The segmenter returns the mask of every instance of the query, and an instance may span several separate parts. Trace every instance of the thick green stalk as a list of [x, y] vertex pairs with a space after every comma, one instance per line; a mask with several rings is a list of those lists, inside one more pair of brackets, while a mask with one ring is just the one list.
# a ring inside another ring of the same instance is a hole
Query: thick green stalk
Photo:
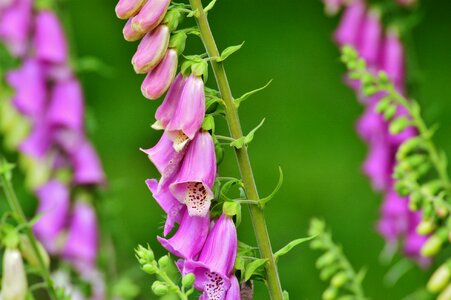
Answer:
[[[3, 188], [8, 202], [11, 209], [16, 215], [20, 224], [25, 225], [25, 233], [29, 240], [32, 248], [35, 253], [38, 260], [40, 266], [40, 270], [47, 287], [49, 295], [52, 300], [57, 300], [58, 298], [49, 272], [45, 264], [45, 261], [41, 254], [36, 240], [32, 231], [31, 227], [27, 225], [28, 222], [17, 197], [12, 186], [11, 181], [7, 177], [6, 172], [2, 172], [0, 175], [0, 183]], [[4, 160], [0, 162], [3, 165]]]
[[[258, 194], [248, 153], [245, 146], [240, 149], [235, 149], [239, 168], [243, 182], [246, 194], [249, 199], [255, 200], [256, 204], [250, 204], [249, 209], [256, 239], [262, 258], [266, 258], [268, 261], [266, 268], [266, 281], [269, 293], [272, 300], [283, 300], [283, 295], [278, 273], [277, 266], [274, 259], [271, 245], [263, 210], [260, 206], [256, 205], [260, 198]], [[235, 105], [223, 64], [212, 59], [211, 64], [221, 96], [225, 104], [226, 117], [232, 139], [240, 139], [243, 135], [237, 109]], [[191, 7], [196, 13], [196, 18], [204, 45], [210, 58], [220, 57], [220, 55], [217, 47], [201, 2], [201, 0], [190, 0]]]

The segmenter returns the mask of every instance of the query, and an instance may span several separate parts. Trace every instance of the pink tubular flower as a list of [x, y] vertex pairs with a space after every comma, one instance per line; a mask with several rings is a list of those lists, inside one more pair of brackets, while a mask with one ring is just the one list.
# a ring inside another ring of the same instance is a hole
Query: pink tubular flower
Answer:
[[62, 183], [56, 180], [52, 180], [39, 188], [36, 192], [39, 200], [39, 206], [38, 204], [37, 214], [43, 214], [33, 226], [33, 231], [42, 243], [48, 252], [55, 255], [58, 251], [58, 238], [65, 227], [70, 205], [69, 192], [68, 187]]
[[146, 33], [139, 32], [132, 28], [131, 23], [131, 19], [129, 19], [124, 26], [123, 31], [123, 35], [125, 40], [131, 42], [136, 41], [142, 38], [145, 34]]
[[142, 83], [141, 90], [144, 96], [149, 99], [157, 99], [163, 95], [167, 90], [170, 86], [173, 81], [177, 71], [178, 55], [175, 49], [168, 49], [164, 57], [160, 63], [153, 69], [149, 72]]
[[404, 51], [403, 46], [396, 32], [392, 30], [387, 32], [384, 44], [383, 58], [382, 69], [386, 72], [388, 76], [395, 84], [397, 88], [403, 87], [404, 83]]
[[180, 226], [174, 236], [169, 239], [158, 237], [157, 238], [163, 247], [173, 254], [184, 259], [194, 259], [200, 252], [207, 238], [209, 227], [209, 216], [199, 217], [191, 217], [185, 210], [185, 212], [181, 221]]
[[238, 280], [236, 276], [232, 276], [230, 279], [231, 285], [229, 289], [225, 298], [225, 300], [241, 300], [240, 289], [240, 288]]
[[375, 10], [371, 10], [366, 15], [363, 27], [360, 38], [358, 43], [357, 48], [361, 57], [365, 59], [365, 60], [369, 66], [374, 67], [377, 63], [379, 59], [381, 46], [382, 32], [382, 26], [380, 20], [379, 12]]
[[98, 232], [96, 216], [93, 207], [86, 202], [78, 201], [75, 205], [68, 232], [67, 240], [63, 250], [63, 257], [73, 264], [81, 273], [88, 272], [94, 268], [98, 247]]
[[174, 181], [170, 186], [170, 190], [176, 199], [182, 203], [186, 204], [188, 211], [191, 216], [203, 216], [207, 215], [210, 207], [211, 200], [214, 197], [211, 189], [214, 183], [216, 175], [216, 161], [214, 144], [212, 138], [208, 132], [200, 131], [190, 144], [185, 155], [182, 165]]
[[146, 4], [142, 7], [138, 14], [132, 18], [132, 25], [131, 23], [132, 28], [139, 32], [148, 32], [157, 27], [163, 19], [165, 15], [169, 5], [171, 1], [169, 0], [148, 0]]
[[205, 293], [208, 299], [216, 299], [220, 300], [225, 299], [227, 292], [232, 284], [230, 279], [234, 265], [237, 251], [237, 235], [235, 226], [233, 222], [230, 218], [223, 214], [217, 221], [210, 232], [202, 250], [197, 260], [187, 260], [183, 265], [183, 274], [192, 273], [196, 276], [194, 286]]
[[381, 213], [381, 219], [378, 224], [378, 230], [389, 242], [393, 243], [402, 236], [406, 232], [408, 224], [408, 217], [409, 213], [408, 206], [408, 199], [401, 197], [397, 195], [396, 191], [391, 190], [386, 195], [382, 206]]
[[105, 182], [104, 173], [98, 156], [95, 150], [91, 144], [87, 140], [83, 140], [79, 142], [77, 149], [76, 147], [71, 154], [71, 159], [74, 169], [74, 177], [73, 179], [76, 184], [83, 185], [101, 185]]
[[31, 25], [32, 4], [33, 6], [32, 0], [16, 0], [7, 7], [2, 13], [0, 25], [0, 40], [3, 40], [11, 53], [16, 56], [21, 57], [26, 54], [28, 47], [28, 37]]
[[365, 12], [365, 5], [363, 1], [357, 0], [350, 4], [346, 9], [339, 25], [334, 35], [336, 41], [339, 45], [343, 45], [348, 44], [354, 46], [356, 46], [358, 40], [358, 36], [361, 29], [361, 24], [363, 20]]
[[155, 67], [163, 58], [167, 49], [169, 43], [170, 33], [169, 28], [165, 25], [161, 25], [151, 32], [147, 33], [141, 41], [135, 54], [132, 59], [132, 62], [135, 72], [141, 74], [146, 73]]
[[127, 19], [133, 16], [137, 13], [138, 13], [143, 4], [147, 1], [145, 0], [119, 0], [118, 4], [116, 5], [115, 10], [117, 17], [121, 19]]
[[26, 154], [36, 159], [43, 159], [47, 155], [49, 151], [52, 147], [54, 143], [54, 138], [53, 133], [49, 125], [45, 119], [40, 119], [32, 130], [29, 136], [24, 140], [22, 142], [19, 147], [22, 153]]
[[422, 265], [428, 265], [431, 260], [421, 255], [421, 250], [424, 245], [430, 236], [421, 235], [417, 233], [416, 228], [420, 224], [422, 217], [422, 212], [414, 212], [408, 211], [408, 226], [404, 242], [404, 251], [406, 255], [418, 261]]
[[181, 94], [176, 107], [170, 120], [165, 129], [168, 133], [168, 135], [174, 142], [174, 148], [178, 151], [184, 147], [188, 140], [192, 140], [200, 128], [204, 119], [205, 113], [205, 103], [204, 82], [201, 78], [191, 74], [186, 80]]
[[64, 64], [67, 60], [67, 48], [65, 36], [60, 22], [55, 14], [50, 11], [43, 10], [38, 13], [36, 17], [36, 24], [34, 44], [36, 51], [36, 57], [43, 61], [58, 64]]
[[174, 177], [177, 173], [180, 168], [181, 162], [184, 156], [185, 151], [176, 152], [173, 147], [173, 143], [168, 137], [164, 132], [158, 143], [153, 147], [149, 149], [141, 151], [147, 154], [149, 159], [155, 166], [161, 174], [160, 186], [166, 186], [168, 182], [172, 182]]
[[53, 88], [51, 102], [48, 109], [47, 117], [51, 125], [57, 127], [62, 127], [80, 132], [83, 130], [84, 112], [84, 104], [82, 92], [79, 82], [74, 77], [68, 80], [56, 82]]
[[388, 185], [391, 180], [392, 169], [393, 165], [393, 154], [392, 150], [386, 140], [384, 139], [371, 143], [369, 152], [363, 166], [363, 170], [366, 175], [371, 179], [372, 185], [375, 190], [382, 191], [386, 189]]
[[172, 230], [175, 223], [180, 224], [183, 215], [185, 211], [185, 206], [176, 199], [173, 196], [170, 192], [167, 187], [162, 188], [164, 189], [159, 189], [159, 185], [157, 180], [153, 179], [149, 179], [145, 182], [152, 193], [154, 198], [167, 215], [167, 216], [164, 228], [164, 236], [168, 235]]
[[46, 78], [41, 64], [34, 59], [27, 59], [19, 69], [8, 72], [7, 77], [7, 81], [15, 89], [15, 94], [13, 98], [13, 102], [15, 106], [20, 112], [29, 117], [34, 118], [43, 115], [46, 105], [46, 99], [47, 95], [46, 88]]
[[178, 102], [181, 95], [186, 81], [186, 78], [180, 73], [175, 79], [168, 92], [163, 102], [158, 108], [156, 112], [155, 117], [157, 121], [153, 126], [156, 129], [164, 129], [168, 125], [172, 118], [177, 107]]

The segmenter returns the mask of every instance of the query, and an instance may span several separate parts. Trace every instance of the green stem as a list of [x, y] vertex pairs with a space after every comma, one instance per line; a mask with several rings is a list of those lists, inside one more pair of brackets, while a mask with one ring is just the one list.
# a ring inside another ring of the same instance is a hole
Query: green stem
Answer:
[[[4, 191], [11, 210], [15, 213], [20, 224], [24, 225], [25, 233], [29, 240], [33, 250], [35, 253], [38, 260], [43, 278], [48, 288], [48, 292], [51, 299], [54, 300], [58, 299], [50, 274], [45, 264], [45, 261], [40, 252], [38, 246], [37, 242], [30, 226], [28, 226], [28, 222], [17, 197], [14, 191], [11, 181], [7, 177], [6, 172], [2, 172], [0, 175], [0, 182], [2, 186]], [[4, 164], [5, 160], [3, 158], [0, 163]]]
[[[257, 205], [249, 205], [250, 214], [257, 242], [262, 258], [268, 259], [268, 263], [266, 267], [266, 281], [269, 293], [272, 300], [283, 300], [283, 295], [276, 264], [274, 259], [271, 245], [263, 210]], [[223, 64], [214, 60], [210, 61], [221, 96], [225, 104], [226, 117], [230, 133], [232, 138], [237, 139], [241, 138], [243, 135], [237, 109], [235, 105], [234, 101]], [[209, 57], [219, 57], [220, 55], [217, 47], [201, 2], [201, 0], [190, 0], [191, 8], [196, 11], [196, 19], [201, 35], [202, 40]], [[246, 146], [239, 149], [235, 149], [238, 164], [246, 194], [248, 198], [258, 201], [260, 199], [258, 194], [248, 153]]]
[[179, 286], [175, 284], [172, 280], [166, 273], [167, 272], [159, 271], [158, 274], [166, 283], [168, 283], [171, 289], [176, 292], [176, 293], [181, 300], [188, 300], [188, 299], [187, 295], [180, 290]]

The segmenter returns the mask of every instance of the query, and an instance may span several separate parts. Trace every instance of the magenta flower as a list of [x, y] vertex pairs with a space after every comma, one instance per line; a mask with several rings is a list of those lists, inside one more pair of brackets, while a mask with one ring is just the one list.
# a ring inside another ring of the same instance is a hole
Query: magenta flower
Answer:
[[132, 26], [136, 31], [141, 32], [148, 32], [157, 27], [163, 19], [165, 15], [169, 5], [171, 1], [169, 0], [148, 0], [141, 9], [137, 15], [132, 18]]
[[118, 4], [116, 5], [115, 10], [117, 17], [121, 19], [127, 19], [135, 15], [139, 11], [143, 4], [147, 0], [119, 0]]
[[132, 28], [131, 24], [132, 20], [130, 19], [129, 19], [124, 26], [123, 31], [123, 35], [125, 40], [131, 42], [136, 41], [142, 38], [145, 34], [146, 33], [136, 31], [136, 30]]
[[170, 192], [167, 187], [159, 190], [159, 185], [157, 180], [153, 179], [149, 179], [145, 182], [152, 193], [154, 198], [167, 215], [166, 221], [164, 227], [164, 236], [168, 235], [172, 230], [175, 223], [181, 224], [180, 223], [185, 212], [185, 206], [176, 199], [173, 196]]
[[21, 143], [19, 147], [22, 153], [26, 154], [37, 159], [43, 159], [49, 152], [53, 145], [54, 141], [54, 137], [53, 132], [50, 127], [44, 118], [37, 121], [29, 136]]
[[146, 34], [141, 41], [135, 54], [132, 59], [132, 62], [135, 72], [141, 74], [146, 73], [155, 67], [163, 58], [167, 49], [169, 43], [170, 33], [169, 28], [165, 25], [160, 25], [154, 30]]
[[153, 126], [156, 129], [163, 129], [167, 127], [173, 116], [176, 109], [186, 81], [186, 78], [180, 73], [175, 79], [168, 92], [163, 102], [158, 108], [156, 112], [155, 117], [157, 121]]
[[230, 218], [223, 214], [217, 221], [213, 227], [197, 260], [187, 260], [183, 266], [183, 274], [192, 273], [196, 276], [194, 285], [197, 289], [203, 291], [209, 299], [225, 299], [227, 292], [231, 285], [230, 279], [234, 266], [237, 250], [237, 235], [235, 226], [233, 222]]
[[168, 137], [164, 132], [158, 143], [153, 147], [142, 151], [147, 154], [149, 159], [155, 166], [161, 175], [160, 186], [166, 186], [168, 182], [172, 182], [174, 178], [172, 178], [176, 175], [180, 168], [181, 162], [184, 156], [185, 152], [184, 150], [178, 152], [177, 153], [173, 147], [173, 143]]
[[408, 205], [408, 199], [399, 196], [394, 190], [390, 190], [386, 195], [381, 209], [381, 219], [378, 224], [378, 230], [384, 237], [388, 241], [392, 243], [396, 242], [396, 240], [406, 233], [408, 225], [409, 212]]
[[95, 212], [92, 206], [85, 202], [79, 201], [75, 203], [68, 231], [67, 240], [63, 250], [63, 257], [73, 264], [82, 274], [93, 269], [95, 263], [98, 247], [98, 233], [97, 222]]
[[394, 153], [390, 146], [385, 139], [379, 140], [370, 144], [370, 149], [368, 154], [363, 165], [363, 170], [366, 175], [371, 179], [372, 185], [375, 190], [381, 191], [386, 189], [388, 185], [391, 180], [392, 169], [393, 167]]
[[29, 0], [17, 0], [12, 3], [2, 12], [0, 26], [0, 40], [3, 40], [11, 53], [16, 56], [20, 57], [25, 55], [28, 50], [28, 37], [31, 25], [32, 9], [33, 1]]
[[46, 80], [43, 68], [39, 62], [33, 59], [27, 59], [19, 69], [8, 72], [7, 77], [7, 81], [15, 89], [15, 94], [13, 98], [13, 103], [18, 110], [25, 115], [31, 117], [37, 117], [42, 115], [45, 111], [47, 94], [46, 87]]
[[74, 78], [68, 79], [70, 80], [56, 82], [53, 88], [51, 99], [47, 114], [47, 119], [52, 126], [74, 130], [80, 133], [83, 129], [84, 113], [84, 104], [82, 92], [79, 82]]
[[74, 177], [73, 179], [76, 184], [83, 185], [101, 185], [105, 182], [104, 173], [98, 156], [95, 150], [91, 144], [86, 140], [82, 139], [77, 146], [71, 153], [71, 159], [74, 169]]
[[240, 289], [239, 283], [237, 278], [236, 276], [232, 276], [230, 279], [231, 284], [229, 289], [225, 298], [225, 300], [241, 300]]
[[364, 58], [368, 65], [374, 67], [378, 63], [380, 56], [382, 33], [382, 26], [380, 20], [379, 11], [373, 10], [368, 12], [365, 18], [360, 38], [358, 42], [357, 48], [361, 57]]
[[343, 15], [340, 23], [334, 35], [336, 42], [340, 45], [344, 45], [348, 44], [355, 47], [357, 45], [358, 39], [365, 13], [365, 5], [362, 1], [358, 0], [352, 2], [346, 9]]
[[185, 211], [179, 227], [174, 236], [169, 239], [158, 237], [157, 238], [163, 247], [173, 254], [184, 259], [194, 259], [200, 252], [207, 238], [209, 227], [209, 216], [199, 217], [196, 216], [192, 217]]
[[207, 215], [210, 207], [211, 200], [214, 197], [211, 189], [214, 183], [216, 175], [216, 162], [214, 144], [212, 138], [208, 132], [200, 131], [195, 138], [190, 144], [184, 157], [182, 165], [174, 181], [170, 186], [170, 190], [176, 199], [182, 203], [186, 204], [188, 211], [191, 216], [203, 216]]
[[167, 90], [170, 86], [173, 81], [177, 71], [178, 55], [175, 49], [168, 49], [164, 57], [160, 63], [153, 69], [149, 72], [142, 83], [141, 90], [144, 96], [149, 99], [157, 99], [163, 95]]
[[58, 239], [65, 226], [69, 211], [70, 197], [68, 187], [62, 183], [56, 180], [52, 180], [39, 188], [36, 192], [39, 202], [37, 214], [43, 214], [33, 226], [33, 230], [35, 234], [50, 254], [56, 254], [59, 250]]
[[184, 147], [188, 140], [192, 140], [200, 128], [202, 124], [205, 114], [205, 103], [204, 82], [201, 78], [191, 74], [186, 80], [181, 94], [176, 107], [170, 120], [165, 129], [168, 133], [168, 135], [174, 142], [174, 148], [178, 151]]
[[382, 69], [386, 72], [389, 77], [401, 91], [404, 84], [404, 51], [403, 46], [400, 40], [398, 34], [393, 30], [389, 30], [391, 31], [387, 32], [384, 44], [383, 55]]
[[58, 64], [64, 64], [67, 60], [67, 46], [64, 32], [57, 16], [52, 11], [41, 10], [36, 17], [36, 24], [34, 42], [37, 58], [46, 62]]
[[385, 121], [381, 115], [375, 111], [375, 104], [368, 104], [363, 114], [359, 119], [357, 123], [357, 131], [360, 137], [365, 141], [369, 143], [376, 142], [384, 138], [388, 131], [388, 127]]

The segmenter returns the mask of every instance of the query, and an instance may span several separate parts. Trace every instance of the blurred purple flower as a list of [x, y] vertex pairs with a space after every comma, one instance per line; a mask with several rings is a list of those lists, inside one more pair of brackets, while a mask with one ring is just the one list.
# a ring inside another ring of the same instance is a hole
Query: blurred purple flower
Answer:
[[66, 40], [64, 32], [57, 16], [53, 12], [46, 10], [41, 10], [36, 16], [34, 44], [37, 58], [43, 61], [58, 64], [63, 64], [67, 62], [67, 57], [68, 57]]
[[0, 16], [0, 40], [4, 41], [10, 52], [15, 56], [22, 57], [27, 53], [29, 44], [28, 39], [31, 26], [33, 0], [15, 0], [6, 7]]
[[339, 25], [334, 35], [336, 41], [340, 46], [345, 45], [357, 46], [358, 38], [360, 31], [361, 30], [365, 12], [365, 5], [363, 1], [357, 0], [348, 5], [342, 17]]

